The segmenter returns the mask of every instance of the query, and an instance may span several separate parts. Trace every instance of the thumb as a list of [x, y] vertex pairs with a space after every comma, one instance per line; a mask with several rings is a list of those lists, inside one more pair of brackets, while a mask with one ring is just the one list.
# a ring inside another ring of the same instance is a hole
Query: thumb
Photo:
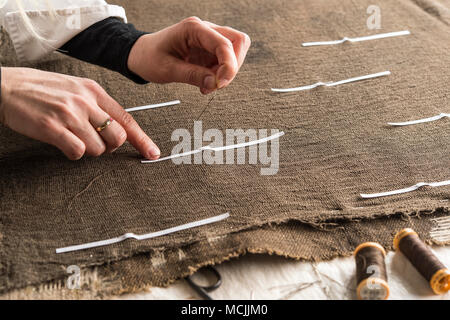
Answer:
[[199, 87], [201, 89], [213, 90], [217, 88], [216, 75], [208, 68], [186, 62], [178, 59], [174, 59], [171, 70], [170, 81], [177, 82], [189, 84]]

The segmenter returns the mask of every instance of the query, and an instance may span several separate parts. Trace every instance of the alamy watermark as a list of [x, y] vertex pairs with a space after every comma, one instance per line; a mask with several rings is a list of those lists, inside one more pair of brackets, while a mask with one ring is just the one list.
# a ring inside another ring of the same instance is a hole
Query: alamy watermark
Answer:
[[69, 290], [70, 289], [81, 289], [81, 271], [79, 266], [75, 265], [71, 265], [67, 267], [66, 272], [70, 274], [72, 274], [67, 278], [66, 285]]
[[381, 287], [380, 284], [375, 280], [381, 278], [381, 271], [379, 266], [377, 265], [369, 265], [366, 270], [366, 273], [370, 275], [367, 282], [367, 288], [370, 290], [380, 290]]
[[367, 20], [366, 23], [368, 29], [371, 30], [377, 29], [381, 29], [381, 9], [379, 6], [375, 5], [371, 5], [367, 7], [366, 13], [370, 15]]
[[206, 145], [213, 148], [221, 148], [227, 150], [204, 150], [195, 154], [172, 158], [173, 163], [178, 164], [225, 164], [229, 165], [240, 164], [260, 164], [267, 167], [260, 168], [261, 175], [275, 175], [279, 169], [279, 138], [244, 147], [231, 147], [227, 149], [221, 147], [231, 146], [263, 139], [281, 132], [277, 129], [227, 129], [224, 131], [217, 129], [208, 129], [203, 132], [203, 128], [202, 121], [194, 121], [193, 134], [187, 129], [182, 128], [174, 130], [171, 136], [171, 141], [179, 142], [172, 148], [172, 155], [175, 155], [200, 149]]

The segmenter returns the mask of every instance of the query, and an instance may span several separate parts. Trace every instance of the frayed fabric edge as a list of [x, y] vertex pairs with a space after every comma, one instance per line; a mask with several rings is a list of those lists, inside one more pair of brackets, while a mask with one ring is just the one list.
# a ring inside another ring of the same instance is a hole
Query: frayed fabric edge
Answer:
[[[140, 286], [121, 287], [109, 295], [102, 293], [101, 299], [111, 297], [116, 295], [141, 291], [152, 286], [167, 286], [179, 279], [192, 274], [204, 266], [221, 263], [235, 257], [238, 257], [246, 253], [251, 253], [275, 255], [297, 260], [314, 261], [324, 261], [339, 257], [351, 256], [352, 252], [345, 253], [335, 252], [330, 254], [325, 253], [318, 257], [313, 258], [301, 255], [292, 254], [277, 250], [265, 248], [250, 247], [234, 251], [224, 256], [214, 258], [188, 267], [189, 271], [169, 279], [163, 283], [154, 284], [149, 283], [144, 283]], [[228, 235], [241, 232], [254, 230], [264, 226], [279, 225], [292, 222], [297, 222], [322, 231], [331, 231], [328, 227], [332, 228], [340, 228], [339, 222], [353, 222], [368, 221], [378, 219], [389, 218], [394, 216], [407, 218], [412, 217], [418, 218], [429, 215], [438, 214], [444, 215], [443, 217], [433, 218], [430, 220], [450, 219], [450, 208], [437, 208], [434, 210], [426, 210], [410, 212], [408, 214], [401, 212], [396, 212], [389, 215], [376, 215], [359, 219], [343, 218], [338, 218], [316, 223], [299, 219], [287, 219], [269, 222], [259, 225], [254, 226], [223, 234]], [[20, 290], [28, 290], [29, 292], [39, 290], [45, 293], [45, 289], [49, 288], [53, 289], [61, 287], [62, 281], [65, 281], [67, 274], [63, 273], [54, 276], [56, 278], [43, 280], [35, 283], [31, 283], [26, 287], [12, 287], [5, 290], [0, 290], [0, 299], [6, 298], [9, 292]], [[88, 264], [81, 264], [82, 270], [89, 270], [104, 266], [125, 260], [154, 251], [155, 247], [149, 249], [139, 250], [130, 255], [117, 256], [117, 259], [111, 259], [100, 262]], [[443, 245], [450, 244], [450, 240], [442, 242], [437, 240], [430, 235], [430, 239], [423, 240], [430, 245]], [[206, 240], [204, 238], [199, 240], [173, 246], [172, 249], [189, 246]], [[106, 282], [110, 283], [114, 279], [110, 279]], [[72, 297], [78, 299], [83, 297]], [[56, 299], [60, 299], [59, 295]], [[49, 297], [44, 298], [49, 300]]]

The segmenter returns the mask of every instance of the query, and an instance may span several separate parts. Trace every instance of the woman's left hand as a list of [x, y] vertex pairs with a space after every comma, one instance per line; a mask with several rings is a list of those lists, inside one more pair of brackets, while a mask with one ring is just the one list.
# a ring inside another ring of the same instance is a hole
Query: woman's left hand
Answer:
[[235, 77], [244, 60], [251, 43], [248, 35], [229, 27], [219, 26], [209, 22], [203, 21], [196, 17], [190, 17], [174, 25], [155, 33], [142, 36], [137, 40], [130, 53], [128, 61], [128, 66], [131, 71], [148, 81], [158, 83], [182, 82], [197, 86], [204, 95], [227, 86]]

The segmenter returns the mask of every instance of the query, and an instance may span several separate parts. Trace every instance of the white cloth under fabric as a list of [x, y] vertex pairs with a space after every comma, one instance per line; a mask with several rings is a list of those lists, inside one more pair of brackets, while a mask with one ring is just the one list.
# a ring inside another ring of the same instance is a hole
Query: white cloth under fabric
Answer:
[[[60, 47], [79, 33], [96, 23], [109, 17], [117, 17], [127, 22], [125, 11], [122, 7], [115, 5], [109, 5], [103, 0], [49, 0], [45, 1], [27, 0], [0, 0], [0, 18], [1, 24], [8, 33], [13, 42], [19, 61], [32, 61], [41, 59], [46, 55]], [[19, 9], [18, 5], [22, 6], [33, 28], [27, 27], [26, 21]]]

